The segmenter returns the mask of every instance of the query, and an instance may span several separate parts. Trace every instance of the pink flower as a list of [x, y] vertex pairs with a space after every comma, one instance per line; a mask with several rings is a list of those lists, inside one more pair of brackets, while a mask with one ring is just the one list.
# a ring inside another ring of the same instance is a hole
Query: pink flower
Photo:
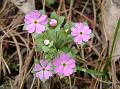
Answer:
[[51, 75], [52, 77], [52, 71], [51, 73], [52, 69], [52, 64], [51, 63], [47, 63], [49, 62], [45, 60], [40, 60], [40, 64], [38, 63], [37, 65], [36, 63], [33, 69], [33, 71], [35, 71], [36, 72], [35, 76], [39, 78], [41, 79], [39, 80], [45, 81], [47, 78], [48, 80]]
[[25, 15], [25, 19], [24, 19], [26, 26], [26, 31], [27, 29], [29, 33], [37, 32], [35, 33], [39, 34], [45, 31], [45, 26], [48, 22], [47, 17], [46, 15], [41, 15], [39, 11], [37, 10], [33, 10], [33, 11]]
[[68, 76], [73, 73], [73, 71], [75, 67], [75, 60], [69, 57], [70, 56], [64, 53], [61, 53], [63, 54], [59, 54], [61, 55], [59, 56], [53, 60], [53, 63], [55, 67], [55, 73], [58, 73], [60, 75]]
[[90, 26], [86, 26], [82, 23], [75, 23], [75, 25], [76, 26], [72, 27], [71, 32], [72, 30], [71, 34], [74, 38], [75, 43], [80, 44], [83, 42], [87, 42], [90, 38], [91, 30], [89, 27]]
[[50, 24], [50, 26], [55, 27], [57, 24], [57, 20], [53, 19], [51, 19]]

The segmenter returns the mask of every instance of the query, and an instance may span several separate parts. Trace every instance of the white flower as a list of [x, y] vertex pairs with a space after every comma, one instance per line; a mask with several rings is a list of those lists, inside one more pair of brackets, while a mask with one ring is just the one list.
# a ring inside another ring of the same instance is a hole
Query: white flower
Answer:
[[49, 45], [50, 42], [47, 38], [45, 41], [44, 39], [44, 44], [47, 45]]

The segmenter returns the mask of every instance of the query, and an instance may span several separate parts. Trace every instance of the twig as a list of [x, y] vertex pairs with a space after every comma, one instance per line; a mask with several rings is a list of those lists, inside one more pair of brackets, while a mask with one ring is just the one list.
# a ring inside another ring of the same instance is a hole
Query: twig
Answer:
[[70, 89], [72, 89], [71, 81], [71, 77], [69, 75], [69, 79]]
[[17, 41], [13, 34], [10, 32], [9, 33], [12, 37], [15, 43], [18, 54], [20, 67], [19, 68], [19, 86], [21, 84], [22, 72], [22, 67], [23, 63], [22, 58], [20, 51], [20, 48], [18, 44], [17, 45]]
[[84, 12], [89, 2], [89, 0], [86, 1], [88, 2], [86, 2], [84, 7], [81, 12], [81, 13], [85, 13]]
[[4, 0], [4, 3], [2, 9], [1, 8], [0, 13], [2, 13], [5, 8], [7, 4], [8, 0]]
[[71, 0], [70, 4], [70, 8], [68, 16], [67, 21], [71, 21], [72, 8], [74, 1], [75, 0]]
[[95, 32], [96, 20], [96, 11], [95, 2], [96, 1], [92, 0], [93, 7], [94, 15], [94, 26], [93, 24], [94, 28], [93, 26], [93, 32]]
[[35, 81], [35, 77], [34, 75], [33, 81], [31, 85], [30, 89], [33, 89], [33, 86]]

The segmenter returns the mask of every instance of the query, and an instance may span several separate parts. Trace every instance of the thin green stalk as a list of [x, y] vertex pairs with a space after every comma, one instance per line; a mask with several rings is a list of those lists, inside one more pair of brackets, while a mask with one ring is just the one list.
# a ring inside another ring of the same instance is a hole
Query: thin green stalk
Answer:
[[110, 57], [107, 62], [105, 68], [105, 70], [107, 70], [111, 62], [113, 56], [113, 52], [115, 47], [115, 42], [116, 44], [117, 37], [119, 33], [120, 27], [120, 18], [119, 18], [115, 31], [112, 43], [112, 45], [110, 53]]
[[45, 11], [45, 4], [46, 0], [44, 0], [43, 3], [43, 11]]
[[69, 75], [69, 79], [70, 89], [72, 89], [71, 81], [71, 77]]
[[77, 72], [78, 71], [81, 71], [87, 73], [91, 75], [100, 76], [105, 76], [106, 74], [106, 72], [101, 72], [97, 70], [92, 69], [88, 69], [80, 67], [76, 67]]

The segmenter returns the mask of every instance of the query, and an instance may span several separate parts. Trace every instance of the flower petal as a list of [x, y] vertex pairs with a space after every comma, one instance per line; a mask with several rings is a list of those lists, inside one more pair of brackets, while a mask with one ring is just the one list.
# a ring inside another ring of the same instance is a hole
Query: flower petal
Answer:
[[45, 69], [48, 70], [52, 70], [52, 64], [50, 63], [48, 63]]
[[29, 25], [29, 24], [33, 23], [33, 20], [31, 19], [27, 19], [25, 18], [24, 20], [25, 24]]
[[63, 71], [64, 75], [64, 76], [68, 76], [73, 73], [73, 69], [71, 68], [66, 67], [66, 69], [65, 67]]
[[60, 59], [64, 62], [67, 62], [70, 58], [68, 54], [63, 53], [60, 55]]
[[83, 23], [75, 23], [75, 27], [80, 30], [82, 30], [84, 26]]
[[74, 36], [74, 40], [76, 44], [81, 44], [82, 42], [82, 38], [80, 36], [76, 36], [75, 38]]
[[34, 24], [30, 24], [26, 26], [26, 30], [28, 30], [28, 33], [33, 33], [35, 30], [35, 25]]
[[61, 64], [61, 60], [59, 60], [59, 57], [56, 57], [53, 61], [54, 66], [60, 66]]
[[61, 66], [59, 66], [55, 68], [55, 73], [59, 73], [63, 71], [64, 68]]
[[42, 67], [46, 67], [48, 63], [48, 61], [46, 60], [40, 60], [40, 63]]
[[39, 24], [40, 24], [44, 25], [48, 23], [47, 15], [41, 15], [43, 16], [39, 16], [41, 17], [37, 20]]
[[42, 70], [42, 68], [39, 64], [35, 64], [34, 69], [33, 67], [33, 71], [38, 71]]
[[33, 10], [33, 11], [25, 15], [25, 19], [31, 20], [29, 19], [33, 20], [37, 20], [40, 16], [40, 12], [37, 10]]
[[45, 31], [45, 26], [44, 25], [36, 24], [36, 33], [39, 34], [40, 34]]
[[90, 35], [85, 35], [85, 33], [82, 37], [83, 41], [86, 42], [90, 39]]
[[71, 34], [72, 36], [76, 36], [79, 35], [78, 29], [77, 29], [74, 27], [72, 27], [71, 32], [72, 30]]
[[89, 26], [85, 26], [83, 30], [84, 34], [90, 34], [91, 33], [91, 29], [89, 29]]
[[70, 59], [67, 63], [67, 66], [71, 68], [74, 68], [75, 66], [75, 60], [74, 59]]
[[46, 79], [50, 79], [48, 78], [53, 75], [52, 74], [50, 71], [44, 71], [44, 78]]
[[44, 75], [43, 71], [38, 72], [36, 73], [36, 77], [40, 78], [42, 81], [44, 79]]

